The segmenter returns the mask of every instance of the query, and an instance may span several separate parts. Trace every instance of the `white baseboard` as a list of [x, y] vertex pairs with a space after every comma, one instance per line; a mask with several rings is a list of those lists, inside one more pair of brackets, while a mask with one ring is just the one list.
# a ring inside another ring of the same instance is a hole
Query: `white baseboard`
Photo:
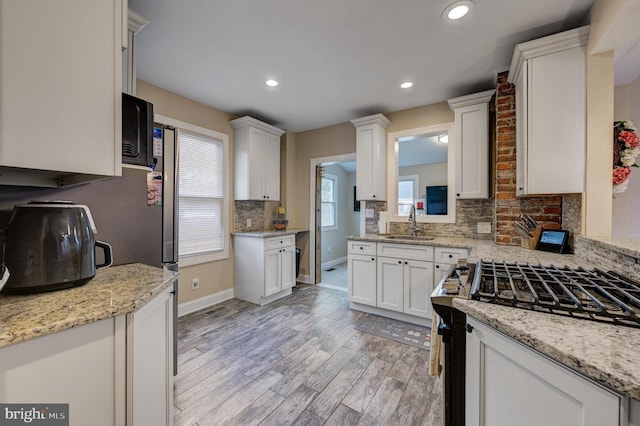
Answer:
[[233, 292], [233, 288], [231, 288], [220, 292], [202, 297], [198, 299], [183, 303], [178, 306], [178, 316], [180, 317], [199, 310], [215, 305], [224, 301], [232, 299], [234, 296]]
[[321, 265], [321, 269], [325, 270], [325, 269], [338, 265], [342, 263], [346, 263], [347, 261], [347, 256], [344, 256], [339, 258], [325, 262], [324, 261]]

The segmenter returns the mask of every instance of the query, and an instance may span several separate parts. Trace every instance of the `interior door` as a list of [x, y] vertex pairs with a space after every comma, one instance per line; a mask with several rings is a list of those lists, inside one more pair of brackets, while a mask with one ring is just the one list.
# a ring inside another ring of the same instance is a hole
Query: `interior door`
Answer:
[[315, 263], [314, 267], [315, 271], [315, 280], [314, 284], [321, 282], [321, 231], [322, 227], [321, 214], [321, 191], [322, 177], [325, 169], [320, 165], [316, 165], [315, 203]]

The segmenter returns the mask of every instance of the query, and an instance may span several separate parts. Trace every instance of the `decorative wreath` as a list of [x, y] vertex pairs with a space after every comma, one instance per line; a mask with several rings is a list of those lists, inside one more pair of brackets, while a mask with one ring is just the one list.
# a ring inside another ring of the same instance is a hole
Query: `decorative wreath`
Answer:
[[614, 147], [613, 166], [612, 180], [613, 186], [613, 194], [619, 194], [626, 191], [631, 171], [631, 167], [638, 167], [635, 161], [640, 152], [640, 139], [637, 134], [632, 122], [628, 121], [616, 121], [614, 124], [614, 134], [613, 143]]

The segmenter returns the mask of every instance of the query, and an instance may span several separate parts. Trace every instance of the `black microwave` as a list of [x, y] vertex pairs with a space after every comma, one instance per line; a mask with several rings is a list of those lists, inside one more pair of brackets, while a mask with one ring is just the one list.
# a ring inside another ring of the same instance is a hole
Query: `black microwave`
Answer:
[[154, 161], [153, 156], [153, 105], [145, 100], [123, 93], [122, 96], [122, 162], [128, 164], [151, 167]]

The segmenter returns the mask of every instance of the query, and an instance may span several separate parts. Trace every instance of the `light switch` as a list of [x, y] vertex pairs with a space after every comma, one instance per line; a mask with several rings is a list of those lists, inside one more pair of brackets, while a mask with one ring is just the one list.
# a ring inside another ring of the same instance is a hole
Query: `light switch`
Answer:
[[491, 222], [478, 222], [477, 225], [477, 233], [482, 234], [490, 234], [491, 232]]
[[249, 217], [246, 221], [246, 224], [247, 228], [251, 228], [252, 224], [252, 221]]
[[368, 218], [374, 218], [374, 209], [366, 209], [366, 212], [365, 217]]

